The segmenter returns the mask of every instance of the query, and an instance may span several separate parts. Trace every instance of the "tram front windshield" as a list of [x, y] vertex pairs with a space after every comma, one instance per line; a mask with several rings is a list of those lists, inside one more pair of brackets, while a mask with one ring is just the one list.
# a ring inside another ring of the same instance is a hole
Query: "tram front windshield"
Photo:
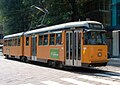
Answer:
[[105, 45], [106, 44], [105, 39], [106, 41], [105, 32], [101, 31], [103, 32], [99, 31], [90, 31], [85, 33], [84, 34], [84, 44], [87, 45]]

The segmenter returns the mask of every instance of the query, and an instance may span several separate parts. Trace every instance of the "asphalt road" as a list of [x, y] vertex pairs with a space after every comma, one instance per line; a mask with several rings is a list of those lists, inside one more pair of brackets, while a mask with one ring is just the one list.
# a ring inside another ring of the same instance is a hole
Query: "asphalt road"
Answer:
[[21, 61], [10, 59], [5, 59], [4, 56], [3, 57], [1, 53], [0, 56], [0, 85], [120, 85], [120, 68], [118, 67], [107, 65], [109, 66], [103, 67], [99, 67], [92, 69], [79, 68], [75, 68], [71, 70], [63, 70], [52, 68], [42, 64], [37, 63], [39, 64], [34, 63], [32, 64], [20, 62]]

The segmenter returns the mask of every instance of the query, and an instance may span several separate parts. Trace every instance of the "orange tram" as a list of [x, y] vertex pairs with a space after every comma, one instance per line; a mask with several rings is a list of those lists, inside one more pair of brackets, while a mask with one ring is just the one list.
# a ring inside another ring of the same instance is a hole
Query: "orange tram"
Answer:
[[6, 58], [11, 58], [9, 57], [18, 58], [23, 61], [36, 61], [46, 63], [48, 63], [48, 65], [61, 68], [65, 66], [80, 67], [91, 67], [102, 66], [106, 66], [108, 61], [107, 52], [107, 46], [105, 40], [105, 35], [106, 31], [105, 31], [103, 26], [100, 22], [92, 21], [81, 21], [77, 22], [72, 22], [56, 25], [48, 27], [41, 28], [25, 32], [18, 33], [10, 35], [5, 36], [4, 39], [3, 53]]

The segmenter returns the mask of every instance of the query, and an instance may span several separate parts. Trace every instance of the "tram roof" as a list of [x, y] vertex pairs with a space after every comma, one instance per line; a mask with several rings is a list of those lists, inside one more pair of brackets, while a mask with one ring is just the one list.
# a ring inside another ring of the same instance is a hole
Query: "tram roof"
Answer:
[[4, 35], [4, 39], [15, 37], [18, 37], [23, 35], [23, 34], [27, 35], [31, 34], [35, 34], [41, 32], [45, 32], [49, 31], [60, 30], [58, 31], [65, 29], [77, 27], [85, 27], [89, 28], [89, 25], [87, 24], [91, 23], [98, 24], [102, 24], [100, 22], [94, 21], [80, 21], [76, 22], [73, 22], [65, 23], [57, 25], [46, 27], [34, 30], [28, 31], [24, 33], [24, 32], [13, 34], [5, 36]]
[[[25, 35], [34, 34], [42, 32], [52, 31], [59, 30], [59, 31], [65, 29], [76, 27], [85, 27], [89, 28], [89, 23], [94, 24], [102, 24], [100, 22], [94, 21], [80, 21], [76, 22], [73, 22], [65, 23], [57, 25], [46, 27], [38, 29], [25, 32]], [[103, 27], [102, 26], [102, 28], [103, 28]]]
[[4, 39], [16, 37], [22, 36], [24, 32], [20, 32], [22, 33], [18, 33], [9, 35], [4, 36], [3, 40]]

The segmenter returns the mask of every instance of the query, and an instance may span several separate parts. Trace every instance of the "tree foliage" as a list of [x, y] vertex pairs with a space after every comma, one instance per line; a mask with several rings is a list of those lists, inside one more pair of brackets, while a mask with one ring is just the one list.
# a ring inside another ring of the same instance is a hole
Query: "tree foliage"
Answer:
[[[80, 0], [0, 0], [0, 19], [3, 24], [4, 28], [5, 35], [6, 34], [10, 34], [25, 31], [33, 29], [37, 26], [39, 25], [43, 25], [48, 26], [57, 24], [71, 21], [75, 21], [79, 19], [82, 15], [82, 12], [80, 8], [81, 6]], [[42, 9], [44, 10], [42, 11], [46, 11], [45, 9], [49, 10], [48, 11], [45, 16], [45, 13], [35, 8], [34, 6], [36, 6]], [[44, 22], [43, 20], [44, 17]]]

